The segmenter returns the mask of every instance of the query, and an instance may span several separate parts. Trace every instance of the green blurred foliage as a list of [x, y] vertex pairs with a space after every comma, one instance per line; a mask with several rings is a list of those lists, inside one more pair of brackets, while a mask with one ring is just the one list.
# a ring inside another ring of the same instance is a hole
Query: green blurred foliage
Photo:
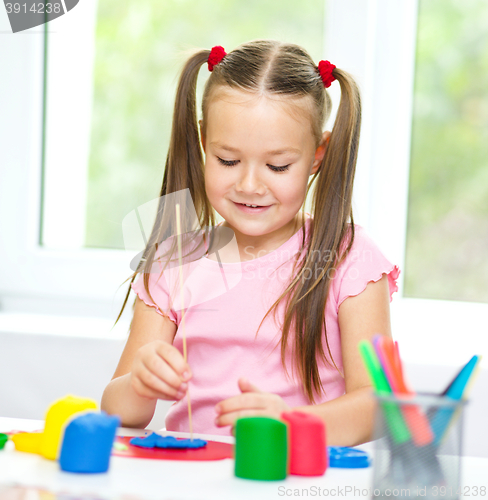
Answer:
[[[176, 85], [179, 72], [186, 57], [184, 51], [195, 47], [209, 49], [217, 44], [229, 51], [241, 43], [257, 38], [272, 38], [296, 43], [304, 47], [317, 62], [323, 57], [324, 0], [309, 0], [305, 2], [286, 0], [265, 2], [257, 0], [214, 0], [210, 2], [199, 2], [192, 0], [128, 0], [122, 4], [115, 0], [98, 0], [94, 86], [85, 247], [124, 248], [121, 224], [124, 217], [136, 207], [159, 196], [169, 139]], [[208, 72], [204, 66], [200, 74], [199, 89], [201, 95]]]
[[405, 278], [405, 295], [411, 297], [488, 302], [488, 2], [484, 0], [420, 0], [414, 102]]

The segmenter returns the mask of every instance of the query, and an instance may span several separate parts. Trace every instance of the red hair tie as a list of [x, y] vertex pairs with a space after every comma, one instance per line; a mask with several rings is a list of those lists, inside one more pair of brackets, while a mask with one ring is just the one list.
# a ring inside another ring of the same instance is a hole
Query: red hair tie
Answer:
[[331, 84], [336, 79], [333, 75], [333, 70], [337, 67], [328, 61], [321, 60], [318, 65], [318, 69], [323, 82], [325, 88], [328, 88]]
[[225, 55], [227, 55], [223, 47], [221, 46], [216, 46], [212, 48], [208, 58], [208, 67], [209, 71], [213, 71], [214, 67], [221, 62]]

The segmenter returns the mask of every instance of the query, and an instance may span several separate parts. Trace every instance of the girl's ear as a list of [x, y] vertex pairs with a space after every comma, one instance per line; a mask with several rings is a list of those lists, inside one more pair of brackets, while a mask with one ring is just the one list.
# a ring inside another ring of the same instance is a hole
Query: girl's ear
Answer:
[[200, 131], [201, 141], [204, 152], [205, 152], [205, 137], [203, 133], [202, 125], [203, 121], [201, 120], [199, 120]]
[[316, 173], [320, 166], [324, 157], [330, 139], [331, 131], [325, 131], [322, 136], [321, 142], [315, 152], [315, 156], [310, 174], [311, 175]]

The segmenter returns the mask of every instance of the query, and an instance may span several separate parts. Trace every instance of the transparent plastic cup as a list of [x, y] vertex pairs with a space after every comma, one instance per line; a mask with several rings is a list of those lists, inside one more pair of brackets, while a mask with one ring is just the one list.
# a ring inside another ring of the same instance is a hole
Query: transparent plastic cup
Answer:
[[399, 398], [392, 396], [376, 396], [377, 404], [374, 434], [373, 499], [399, 499], [411, 498], [455, 500], [461, 497], [461, 462], [463, 438], [463, 416], [466, 402], [429, 394], [418, 394], [414, 397]]

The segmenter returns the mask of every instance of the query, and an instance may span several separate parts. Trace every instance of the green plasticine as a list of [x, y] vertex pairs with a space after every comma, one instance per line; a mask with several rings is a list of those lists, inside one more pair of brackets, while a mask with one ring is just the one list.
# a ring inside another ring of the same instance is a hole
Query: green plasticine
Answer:
[[128, 446], [122, 443], [115, 441], [113, 445], [113, 447], [115, 450], [124, 451], [128, 450]]
[[268, 417], [247, 417], [236, 420], [235, 433], [236, 440], [235, 447], [235, 475], [240, 478], [269, 481], [286, 479], [288, 471], [288, 426], [282, 421]]
[[0, 433], [0, 450], [4, 448], [5, 445], [8, 440], [9, 439], [7, 434]]

